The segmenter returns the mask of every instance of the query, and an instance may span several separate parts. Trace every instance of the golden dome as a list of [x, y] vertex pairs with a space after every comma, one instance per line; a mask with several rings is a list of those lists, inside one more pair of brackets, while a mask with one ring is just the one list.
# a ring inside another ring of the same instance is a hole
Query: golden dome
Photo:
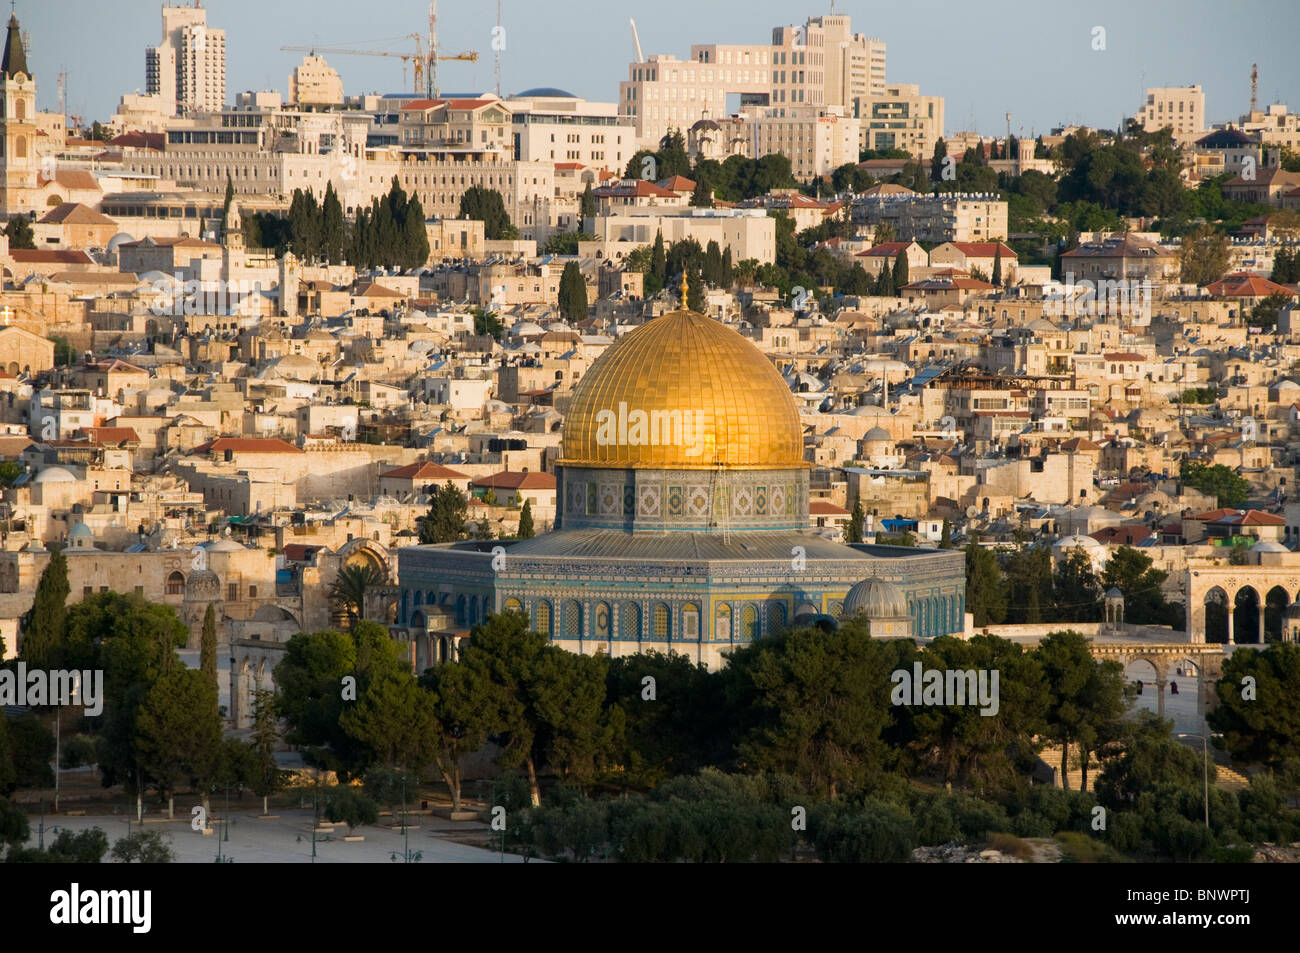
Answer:
[[804, 469], [802, 428], [796, 403], [776, 367], [748, 340], [717, 321], [692, 311], [678, 310], [653, 319], [613, 344], [599, 357], [576, 388], [564, 422], [561, 465], [583, 467], [677, 469]]

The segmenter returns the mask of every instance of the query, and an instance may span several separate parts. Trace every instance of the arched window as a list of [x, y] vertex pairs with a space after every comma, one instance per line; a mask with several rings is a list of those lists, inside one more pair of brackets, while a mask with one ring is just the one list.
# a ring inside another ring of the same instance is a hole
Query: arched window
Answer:
[[521, 602], [516, 598], [512, 597], [505, 600], [503, 607], [503, 611], [521, 611], [523, 607]]
[[699, 609], [694, 603], [686, 603], [682, 609], [682, 637], [689, 639], [696, 639], [700, 638]]
[[608, 638], [611, 633], [611, 611], [610, 606], [606, 603], [598, 603], [595, 610], [595, 636], [603, 638]]
[[777, 631], [785, 626], [787, 617], [786, 608], [785, 604], [779, 601], [769, 601], [767, 604], [767, 621], [769, 633]]
[[742, 611], [741, 618], [741, 637], [750, 641], [758, 639], [760, 635], [759, 621], [757, 608], [752, 604], [746, 604]]
[[624, 639], [639, 639], [641, 635], [641, 607], [635, 603], [625, 602], [620, 609], [619, 628], [620, 636]]
[[563, 626], [560, 634], [564, 636], [581, 638], [583, 634], [582, 625], [582, 614], [581, 607], [577, 601], [570, 600], [565, 603], [562, 620]]
[[653, 609], [653, 635], [656, 640], [666, 640], [671, 636], [670, 619], [670, 614], [667, 604], [659, 603]]
[[730, 606], [724, 603], [717, 606], [715, 613], [714, 631], [713, 635], [716, 640], [729, 641], [732, 637], [732, 611]]
[[548, 637], [551, 635], [551, 607], [548, 601], [539, 601], [536, 606], [535, 612], [536, 624], [536, 631]]
[[184, 575], [179, 571], [174, 571], [167, 577], [165, 590], [167, 595], [182, 595], [184, 592]]

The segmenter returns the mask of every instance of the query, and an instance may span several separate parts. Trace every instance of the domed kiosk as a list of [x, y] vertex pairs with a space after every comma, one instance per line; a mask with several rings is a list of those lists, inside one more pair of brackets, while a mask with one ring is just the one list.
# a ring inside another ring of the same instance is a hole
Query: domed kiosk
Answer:
[[889, 620], [909, 623], [909, 632], [927, 638], [963, 631], [965, 605], [964, 557], [960, 552], [832, 543], [810, 531], [808, 466], [803, 457], [803, 426], [794, 397], [777, 369], [750, 341], [713, 318], [681, 309], [650, 320], [609, 346], [578, 384], [568, 407], [557, 468], [556, 530], [521, 542], [435, 544], [402, 549], [398, 626], [407, 626], [420, 661], [422, 638], [445, 635], [449, 609], [459, 636], [494, 611], [527, 612], [535, 629], [572, 651], [623, 655], [652, 650], [682, 653], [715, 668], [731, 648], [786, 627], [797, 617], [847, 614], [846, 598], [854, 585], [879, 577], [901, 598], [902, 613]]

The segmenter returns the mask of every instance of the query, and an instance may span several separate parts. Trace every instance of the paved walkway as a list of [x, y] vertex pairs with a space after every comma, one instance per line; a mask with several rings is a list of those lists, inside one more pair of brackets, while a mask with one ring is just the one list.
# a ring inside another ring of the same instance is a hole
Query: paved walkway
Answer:
[[[311, 810], [281, 810], [279, 819], [259, 819], [255, 810], [247, 812], [232, 811], [228, 842], [220, 843], [222, 855], [232, 857], [234, 863], [312, 863]], [[377, 826], [357, 829], [367, 839], [360, 843], [345, 843], [346, 825], [336, 825], [334, 835], [317, 834], [315, 863], [401, 863], [403, 847], [403, 832]], [[487, 831], [485, 824], [451, 822], [422, 815], [415, 821], [421, 829], [408, 831], [409, 850], [421, 852], [421, 863], [503, 863], [501, 854], [455, 842], [440, 834], [446, 831]], [[168, 833], [179, 863], [214, 863], [218, 850], [217, 833], [205, 836], [191, 829], [188, 816], [183, 820], [172, 821], [146, 822], [145, 829]], [[51, 827], [77, 831], [99, 826], [108, 835], [110, 846], [128, 832], [124, 815], [75, 817], [45, 817], [47, 845], [52, 838]], [[39, 817], [30, 816], [32, 832], [28, 845], [36, 846]], [[522, 858], [506, 852], [504, 863], [522, 863]], [[219, 830], [221, 825], [214, 814], [213, 826]], [[140, 825], [131, 823], [132, 830], [140, 830]]]

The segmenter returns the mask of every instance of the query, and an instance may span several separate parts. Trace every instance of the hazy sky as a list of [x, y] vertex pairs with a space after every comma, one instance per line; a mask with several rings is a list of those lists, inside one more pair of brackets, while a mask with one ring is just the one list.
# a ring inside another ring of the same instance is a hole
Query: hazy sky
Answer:
[[[923, 94], [946, 97], [946, 131], [1002, 132], [1008, 110], [1015, 134], [1037, 132], [1068, 122], [1112, 127], [1139, 108], [1145, 86], [1202, 84], [1210, 122], [1234, 120], [1248, 107], [1250, 66], [1259, 63], [1259, 103], [1282, 101], [1300, 110], [1300, 4], [1293, 0], [1094, 0], [1086, 3], [1009, 0], [874, 3], [839, 0], [835, 12], [851, 15], [855, 31], [886, 40], [888, 82], [918, 84]], [[614, 101], [635, 53], [628, 18], [636, 18], [644, 53], [672, 53], [684, 59], [692, 42], [760, 43], [770, 41], [770, 28], [831, 11], [827, 0], [502, 0], [506, 47], [502, 55], [502, 89], [506, 95], [528, 87], [557, 86], [594, 100]], [[17, 14], [30, 39], [29, 60], [36, 77], [41, 108], [57, 108], [57, 73], [67, 71], [69, 112], [107, 120], [123, 92], [144, 91], [144, 48], [160, 41], [160, 3], [155, 0], [17, 0]], [[282, 44], [408, 50], [414, 45], [402, 35], [427, 30], [427, 1], [407, 0], [208, 0], [208, 26], [227, 31], [229, 97], [242, 90], [272, 88], [287, 92], [287, 76], [303, 54], [279, 51]], [[491, 32], [496, 20], [496, 0], [441, 0], [438, 31], [443, 52], [479, 51], [478, 63], [442, 63], [439, 74], [444, 93], [495, 89]], [[381, 57], [330, 56], [348, 93], [405, 90], [401, 60]], [[1094, 27], [1105, 28], [1105, 51], [1093, 50]]]

